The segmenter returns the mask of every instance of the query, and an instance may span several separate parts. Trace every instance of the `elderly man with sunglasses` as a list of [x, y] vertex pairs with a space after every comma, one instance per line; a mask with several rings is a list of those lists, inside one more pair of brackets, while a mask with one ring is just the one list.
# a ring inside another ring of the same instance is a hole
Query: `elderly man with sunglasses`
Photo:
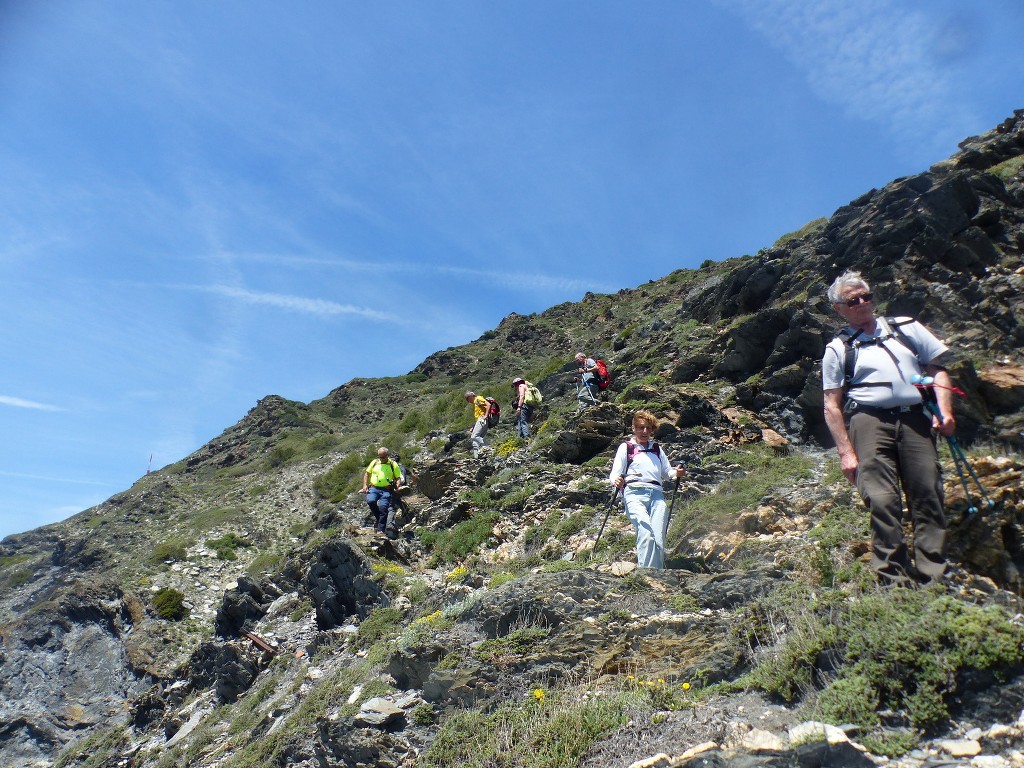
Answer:
[[[949, 377], [939, 360], [949, 349], [921, 324], [909, 318], [877, 318], [869, 284], [855, 271], [840, 275], [828, 290], [828, 299], [848, 326], [826, 348], [822, 362], [825, 420], [837, 447], [844, 476], [856, 486], [871, 515], [873, 542], [872, 567], [883, 584], [908, 584], [916, 577], [925, 582], [942, 578], [946, 565], [944, 554], [946, 530], [941, 479], [932, 427], [949, 437], [955, 429]], [[943, 419], [932, 417], [923, 406], [921, 391], [911, 383], [915, 374], [935, 377], [935, 394]], [[903, 494], [914, 524], [914, 563], [903, 536]]]

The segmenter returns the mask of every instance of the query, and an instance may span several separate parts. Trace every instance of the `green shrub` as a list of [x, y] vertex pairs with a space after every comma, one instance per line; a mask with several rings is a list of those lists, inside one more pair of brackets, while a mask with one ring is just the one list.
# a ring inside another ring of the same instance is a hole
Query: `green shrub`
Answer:
[[779, 247], [793, 240], [800, 239], [812, 234], [816, 234], [824, 229], [828, 222], [828, 218], [823, 217], [812, 220], [806, 224], [800, 229], [782, 236], [774, 243], [773, 247]]
[[336, 503], [342, 500], [350, 493], [361, 487], [363, 473], [365, 469], [376, 456], [376, 449], [369, 449], [366, 451], [349, 453], [332, 468], [314, 480], [314, 488], [321, 497], [331, 502]]
[[504, 584], [514, 580], [517, 578], [515, 574], [504, 572], [496, 573], [492, 575], [487, 584], [488, 587], [493, 589], [501, 586]]
[[836, 680], [821, 693], [818, 702], [822, 716], [829, 722], [838, 723], [855, 722], [863, 727], [872, 728], [880, 725], [878, 693], [869, 677], [861, 674], [852, 674]]
[[218, 559], [232, 561], [237, 559], [236, 549], [250, 546], [249, 542], [243, 539], [234, 533], [228, 533], [218, 539], [206, 540], [205, 545], [214, 550]]
[[493, 499], [490, 489], [483, 487], [474, 487], [462, 491], [459, 496], [460, 501], [467, 501], [479, 508], [487, 508], [493, 505]]
[[550, 629], [542, 627], [530, 626], [514, 630], [502, 637], [483, 641], [473, 651], [474, 656], [487, 662], [501, 666], [506, 666], [512, 661], [518, 661], [531, 652], [535, 646], [550, 635]]
[[0, 570], [20, 564], [31, 559], [31, 555], [12, 555], [8, 556], [0, 556]]
[[73, 743], [60, 754], [54, 764], [58, 768], [106, 768], [106, 766], [115, 765], [129, 742], [128, 730], [123, 726], [110, 727], [101, 725], [96, 727], [89, 736]]
[[284, 560], [284, 556], [276, 552], [262, 552], [253, 559], [246, 570], [247, 574], [254, 576], [270, 573], [280, 567]]
[[403, 615], [401, 610], [393, 607], [380, 607], [375, 609], [360, 624], [356, 636], [357, 643], [364, 648], [380, 640], [389, 638], [397, 634]]
[[[851, 602], [839, 591], [832, 600], [823, 595], [815, 602], [804, 601], [798, 609], [794, 603], [772, 621], [790, 626], [784, 642], [752, 671], [748, 682], [792, 702], [811, 690], [819, 690], [823, 716], [833, 723], [853, 722], [867, 729], [877, 726], [881, 710], [901, 711], [912, 727], [929, 733], [949, 718], [949, 704], [960, 695], [961, 682], [979, 671], [1000, 680], [1016, 673], [1024, 662], [1024, 629], [1011, 622], [1006, 612], [994, 606], [980, 607], [932, 590], [892, 589], [882, 593], [869, 593]], [[826, 672], [818, 667], [823, 657], [841, 661], [838, 669]], [[755, 615], [751, 625], [767, 625]]]
[[433, 704], [425, 702], [413, 708], [411, 719], [414, 724], [424, 726], [432, 725], [436, 720], [437, 715]]
[[693, 613], [700, 610], [700, 606], [697, 600], [691, 595], [680, 592], [674, 592], [669, 599], [669, 605], [675, 611], [679, 613]]
[[167, 540], [159, 543], [155, 546], [149, 558], [151, 563], [156, 564], [168, 562], [178, 562], [186, 559], [187, 555], [187, 544], [180, 540]]
[[269, 468], [279, 467], [284, 465], [293, 459], [298, 455], [299, 451], [294, 445], [283, 444], [277, 446], [271, 451], [266, 460]]
[[424, 602], [430, 593], [430, 585], [427, 580], [420, 578], [414, 578], [408, 584], [405, 591], [405, 595], [409, 600], [412, 606], [416, 606]]
[[438, 562], [455, 562], [462, 559], [475, 550], [488, 539], [500, 515], [496, 510], [480, 511], [471, 518], [464, 520], [447, 530], [437, 530], [424, 527], [417, 529], [417, 535], [425, 548], [430, 551]]
[[1024, 168], [1024, 155], [1019, 155], [1002, 162], [990, 168], [989, 172], [997, 176], [1005, 182], [1010, 180]]
[[178, 621], [188, 615], [188, 610], [184, 603], [184, 594], [177, 589], [167, 587], [159, 589], [154, 595], [152, 602], [154, 611], [161, 619]]
[[539, 486], [535, 481], [526, 481], [519, 488], [504, 496], [498, 501], [498, 506], [503, 509], [508, 509], [516, 507], [520, 507], [535, 494]]
[[243, 507], [213, 507], [205, 509], [193, 515], [191, 523], [192, 530], [201, 532], [239, 521], [248, 514]]
[[467, 430], [473, 425], [472, 409], [464, 398], [464, 390], [451, 390], [450, 392], [434, 399], [430, 409], [430, 416], [433, 423], [450, 431]]
[[586, 692], [572, 694], [536, 688], [527, 700], [507, 703], [488, 713], [478, 710], [458, 711], [446, 719], [425, 757], [425, 768], [446, 768], [457, 765], [463, 768], [492, 768], [497, 765], [512, 768], [566, 768], [576, 765], [593, 744], [629, 720], [625, 695], [595, 697]]

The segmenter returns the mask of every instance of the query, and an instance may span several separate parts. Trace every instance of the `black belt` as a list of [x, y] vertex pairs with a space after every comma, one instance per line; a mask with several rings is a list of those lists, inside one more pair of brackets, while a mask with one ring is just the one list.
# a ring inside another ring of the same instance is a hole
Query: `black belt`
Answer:
[[849, 417], [859, 413], [865, 413], [877, 416], [898, 416], [906, 414], [919, 413], [923, 413], [924, 409], [922, 404], [918, 404], [899, 406], [887, 408], [875, 406], [860, 404], [853, 400], [849, 400], [844, 408], [845, 414]]
[[638, 478], [633, 480], [627, 480], [624, 485], [628, 485], [632, 483], [638, 483], [642, 482], [655, 485], [661, 488], [661, 483], [657, 481], [645, 481]]

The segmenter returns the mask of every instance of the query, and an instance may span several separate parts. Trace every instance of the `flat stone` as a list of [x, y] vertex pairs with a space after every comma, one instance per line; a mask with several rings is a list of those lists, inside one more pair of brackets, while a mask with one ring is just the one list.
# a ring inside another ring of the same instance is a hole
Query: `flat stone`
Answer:
[[619, 562], [612, 563], [610, 568], [611, 572], [614, 576], [621, 577], [633, 572], [637, 568], [637, 564], [635, 563], [624, 561], [617, 561]]
[[816, 741], [826, 741], [830, 744], [836, 744], [848, 742], [849, 738], [843, 730], [833, 725], [814, 721], [807, 721], [791, 728], [788, 733], [791, 743], [804, 743]]
[[719, 743], [712, 741], [707, 741], [689, 748], [676, 758], [676, 762], [682, 761], [703, 753], [706, 752], [719, 749]]
[[944, 751], [955, 757], [973, 757], [979, 755], [982, 750], [980, 743], [976, 740], [942, 740], [938, 742], [938, 746]]
[[971, 768], [1013, 768], [1014, 764], [1002, 756], [996, 755], [978, 755], [971, 760]]
[[785, 742], [779, 737], [770, 731], [755, 728], [743, 736], [742, 742], [742, 746], [748, 750], [753, 752], [762, 751], [769, 751], [776, 752], [784, 750], [786, 746]]
[[403, 720], [405, 716], [405, 711], [390, 701], [384, 698], [377, 697], [370, 699], [363, 703], [360, 711], [353, 720], [358, 724], [374, 727], [382, 727]]

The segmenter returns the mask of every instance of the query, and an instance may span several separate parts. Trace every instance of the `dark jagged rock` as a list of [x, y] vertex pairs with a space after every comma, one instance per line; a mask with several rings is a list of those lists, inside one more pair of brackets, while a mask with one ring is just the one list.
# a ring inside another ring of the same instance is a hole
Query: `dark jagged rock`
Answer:
[[338, 541], [323, 545], [314, 555], [303, 584], [304, 589], [312, 599], [319, 627], [325, 629], [341, 625], [350, 615], [365, 616], [382, 598], [380, 586], [372, 580], [370, 568], [363, 554], [348, 542]]

